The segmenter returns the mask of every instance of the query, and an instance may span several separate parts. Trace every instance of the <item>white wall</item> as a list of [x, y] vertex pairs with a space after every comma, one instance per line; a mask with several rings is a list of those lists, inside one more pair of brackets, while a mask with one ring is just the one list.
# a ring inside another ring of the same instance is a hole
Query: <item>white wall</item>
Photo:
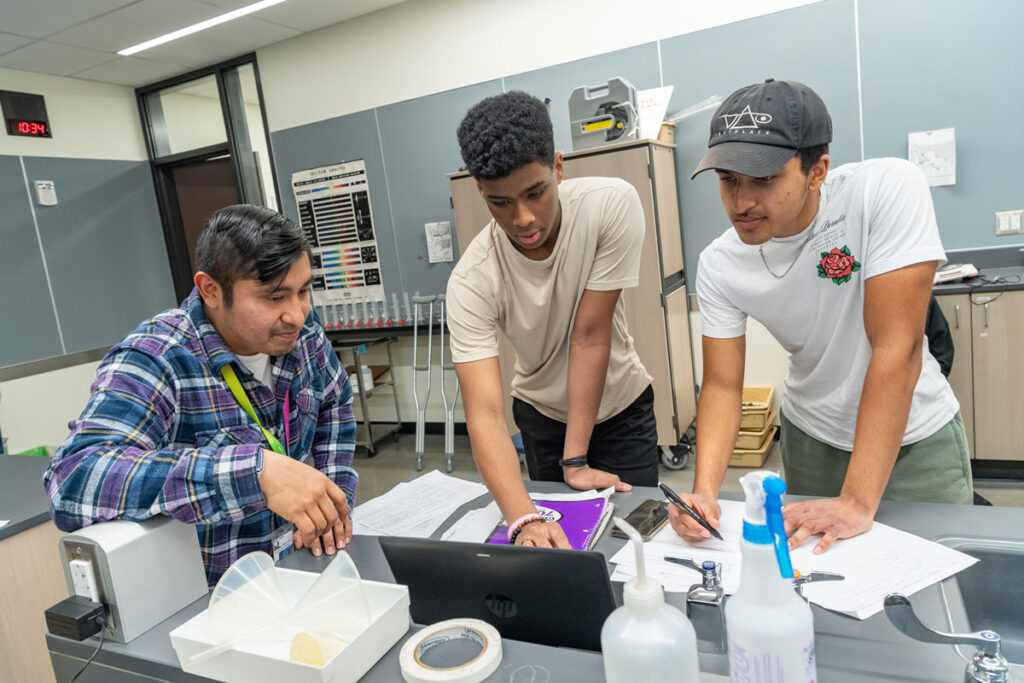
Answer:
[[264, 48], [257, 52], [269, 128], [276, 131], [375, 107], [608, 52], [816, 2], [812, 0], [688, 0], [635, 0], [625, 5], [576, 0], [415, 0]]
[[33, 138], [0, 134], [0, 155], [12, 155], [120, 160], [147, 160], [147, 155], [135, 95], [132, 88], [43, 74], [0, 68], [0, 89], [43, 95], [53, 133], [53, 138]]
[[68, 436], [68, 422], [78, 417], [86, 404], [99, 361], [95, 361], [71, 367], [0, 383], [0, 426], [7, 441], [7, 452], [17, 452], [38, 446], [59, 446]]

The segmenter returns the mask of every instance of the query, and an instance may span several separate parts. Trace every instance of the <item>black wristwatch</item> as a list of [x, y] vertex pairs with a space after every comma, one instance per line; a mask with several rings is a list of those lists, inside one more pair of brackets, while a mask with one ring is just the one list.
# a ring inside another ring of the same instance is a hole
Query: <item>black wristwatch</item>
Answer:
[[564, 459], [560, 459], [557, 464], [561, 467], [575, 468], [588, 466], [587, 455], [586, 454]]

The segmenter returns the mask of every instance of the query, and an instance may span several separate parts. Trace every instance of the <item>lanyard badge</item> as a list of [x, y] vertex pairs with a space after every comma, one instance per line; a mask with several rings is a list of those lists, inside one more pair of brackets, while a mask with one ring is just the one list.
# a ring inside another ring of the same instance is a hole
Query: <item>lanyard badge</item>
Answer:
[[[273, 451], [283, 455], [287, 455], [287, 448], [269, 431], [263, 427], [258, 418], [233, 369], [229, 363], [222, 367], [221, 372], [231, 392], [246, 414], [254, 420]], [[289, 393], [286, 393], [284, 407], [284, 423], [286, 442], [290, 442], [290, 426]]]

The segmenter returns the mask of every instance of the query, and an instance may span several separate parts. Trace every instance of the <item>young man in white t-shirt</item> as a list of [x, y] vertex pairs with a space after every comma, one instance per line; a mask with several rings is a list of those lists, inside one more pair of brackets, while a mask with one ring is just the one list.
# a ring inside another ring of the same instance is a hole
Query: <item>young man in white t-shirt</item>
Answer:
[[[769, 80], [737, 90], [718, 108], [712, 121], [709, 150], [694, 172], [717, 171], [723, 205], [733, 226], [701, 253], [696, 282], [702, 322], [703, 376], [697, 416], [697, 466], [691, 502], [716, 523], [720, 510], [716, 500], [740, 422], [747, 315], [761, 322], [791, 355], [782, 410], [782, 452], [785, 477], [791, 493], [826, 497], [787, 505], [784, 512], [792, 548], [814, 535], [822, 535], [813, 552], [822, 553], [836, 540], [868, 531], [881, 498], [970, 504], [973, 494], [969, 456], [958, 403], [925, 342], [925, 321], [936, 265], [945, 261], [929, 190], [921, 172], [904, 159], [872, 159], [829, 170], [832, 126], [825, 104], [810, 88], [797, 82]], [[707, 532], [671, 509], [673, 527], [686, 539], [706, 538]]]
[[551, 122], [544, 103], [523, 92], [511, 92], [483, 100], [468, 111], [457, 132], [463, 158], [494, 218], [464, 251], [448, 283], [447, 298], [452, 357], [463, 394], [468, 429], [477, 466], [510, 527], [510, 540], [520, 545], [569, 547], [558, 522], [544, 522], [526, 491], [504, 414], [505, 397], [499, 370], [497, 333], [500, 329], [517, 353], [511, 388], [514, 416], [522, 436], [531, 479], [563, 481], [578, 489], [656, 485], [659, 458], [651, 379], [638, 357], [626, 326], [621, 290], [637, 285], [645, 223], [637, 191], [623, 179], [579, 178], [562, 182], [563, 161], [555, 152]]

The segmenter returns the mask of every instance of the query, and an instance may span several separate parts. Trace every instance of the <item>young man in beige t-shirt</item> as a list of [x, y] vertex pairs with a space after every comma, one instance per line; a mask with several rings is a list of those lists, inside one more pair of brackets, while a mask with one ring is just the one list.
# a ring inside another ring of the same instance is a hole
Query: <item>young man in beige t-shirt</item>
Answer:
[[563, 161], [555, 152], [551, 124], [545, 105], [526, 93], [512, 92], [482, 100], [469, 111], [457, 131], [463, 158], [494, 218], [462, 254], [448, 284], [447, 297], [452, 356], [461, 386], [474, 457], [482, 475], [509, 525], [516, 545], [569, 547], [559, 524], [542, 520], [526, 490], [504, 417], [504, 395], [498, 361], [497, 330], [503, 331], [517, 353], [512, 388], [514, 416], [523, 438], [531, 479], [563, 481], [578, 489], [656, 485], [659, 455], [650, 376], [638, 358], [626, 326], [621, 289], [637, 285], [644, 228], [642, 209], [634, 187], [616, 178], [582, 178], [562, 181]]

